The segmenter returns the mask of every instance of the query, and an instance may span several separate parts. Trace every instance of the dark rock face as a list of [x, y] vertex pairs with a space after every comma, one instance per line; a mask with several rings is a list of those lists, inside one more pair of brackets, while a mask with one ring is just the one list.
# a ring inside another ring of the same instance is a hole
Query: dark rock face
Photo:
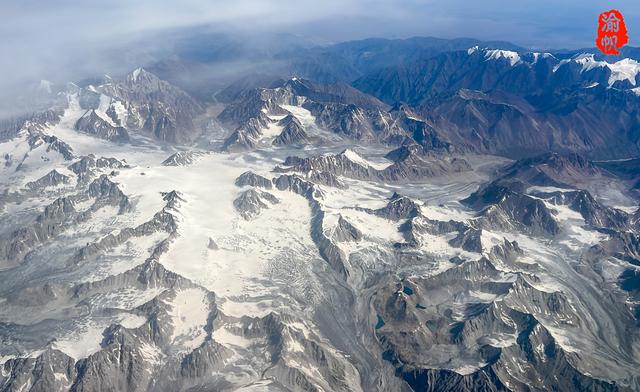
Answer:
[[129, 135], [126, 129], [121, 126], [114, 126], [108, 121], [97, 114], [95, 110], [90, 110], [76, 122], [75, 127], [76, 130], [95, 136], [99, 138], [119, 143], [129, 142]]
[[250, 171], [248, 171], [241, 174], [236, 180], [235, 185], [240, 187], [245, 186], [262, 187], [266, 189], [272, 189], [273, 185], [271, 180], [262, 176], [256, 174]]
[[307, 174], [307, 178], [312, 182], [318, 184], [336, 188], [341, 189], [346, 189], [349, 187], [335, 175], [329, 172], [317, 171], [313, 170]]
[[285, 171], [310, 172], [314, 171], [327, 172], [339, 176], [362, 180], [376, 181], [394, 183], [410, 181], [417, 181], [471, 170], [470, 166], [464, 159], [447, 157], [434, 156], [423, 153], [420, 147], [412, 148], [403, 148], [399, 151], [393, 151], [386, 156], [396, 160], [392, 164], [383, 169], [377, 169], [364, 162], [364, 159], [354, 151], [346, 150], [336, 155], [324, 155], [307, 158], [288, 157], [283, 165], [289, 166], [280, 170]]
[[409, 146], [413, 144], [417, 144], [427, 151], [434, 151], [449, 152], [455, 149], [452, 143], [448, 141], [444, 135], [423, 119], [419, 118], [420, 116], [411, 109], [403, 105], [394, 108], [390, 113], [392, 122], [401, 124], [400, 127], [407, 136], [401, 139], [396, 136], [389, 139], [389, 144], [396, 144], [404, 146]]
[[574, 191], [538, 193], [539, 196], [546, 198], [551, 202], [555, 204], [568, 206], [570, 209], [579, 213], [589, 225], [599, 228], [621, 229], [630, 228], [633, 224], [633, 220], [631, 215], [621, 210], [614, 208], [605, 206], [596, 200], [588, 191], [582, 190], [576, 190]]
[[501, 181], [507, 181], [516, 180], [531, 186], [549, 186], [565, 188], [573, 188], [577, 184], [594, 177], [610, 175], [580, 154], [572, 153], [561, 154], [555, 153], [546, 153], [517, 161], [503, 170]]
[[365, 167], [349, 158], [349, 154], [345, 152], [335, 155], [324, 155], [307, 158], [289, 157], [286, 159], [284, 165], [289, 166], [288, 170], [294, 171], [305, 172], [318, 171], [331, 173], [335, 175], [361, 179], [369, 179], [375, 177], [375, 169], [369, 166]]
[[403, 369], [398, 373], [411, 387], [415, 391], [445, 392], [445, 391], [468, 392], [473, 392], [477, 391], [486, 392], [511, 391], [501, 383], [499, 379], [491, 369], [482, 370], [468, 375], [461, 375], [453, 371], [434, 369], [413, 369]]
[[279, 200], [273, 195], [267, 192], [261, 191], [257, 191], [253, 189], [246, 190], [239, 197], [235, 199], [233, 204], [236, 209], [245, 220], [251, 220], [258, 216], [261, 210], [268, 208], [271, 205], [278, 204]]
[[321, 191], [318, 190], [313, 184], [308, 182], [296, 175], [281, 175], [275, 179], [274, 183], [277, 189], [282, 190], [288, 190], [295, 193], [308, 198], [313, 197], [311, 196], [317, 197], [321, 195]]
[[192, 164], [200, 157], [205, 154], [200, 152], [188, 151], [181, 151], [176, 153], [175, 153], [170, 156], [162, 162], [162, 166], [187, 166]]
[[488, 225], [494, 227], [500, 227], [504, 222], [501, 218], [504, 211], [514, 221], [522, 224], [531, 231], [542, 233], [546, 233], [553, 236], [559, 232], [559, 227], [552, 214], [544, 204], [543, 202], [531, 198], [514, 196], [515, 197], [509, 197], [504, 201], [498, 204], [497, 208], [490, 208], [484, 212], [484, 216]]
[[300, 96], [305, 97], [312, 101], [324, 103], [354, 104], [366, 110], [374, 110], [385, 109], [387, 106], [379, 100], [352, 87], [343, 83], [325, 84], [315, 83], [309, 80], [297, 78], [293, 78], [280, 84], [278, 83], [272, 86], [286, 91], [292, 96]]
[[376, 210], [364, 209], [364, 211], [391, 220], [395, 221], [412, 218], [416, 216], [420, 213], [420, 208], [413, 200], [395, 193], [394, 193], [389, 200], [388, 204], [384, 207]]
[[261, 112], [260, 117], [251, 118], [243, 125], [236, 129], [225, 141], [223, 147], [227, 151], [234, 152], [250, 150], [256, 147], [259, 139], [263, 134], [262, 130], [266, 128], [272, 121]]
[[49, 187], [53, 187], [64, 184], [68, 184], [71, 180], [70, 177], [66, 176], [55, 170], [53, 170], [47, 174], [39, 179], [35, 181], [27, 183], [26, 187], [32, 190], [37, 190]]
[[287, 115], [286, 117], [279, 121], [279, 123], [283, 128], [282, 132], [273, 140], [272, 144], [277, 146], [286, 145], [301, 145], [309, 143], [308, 136], [299, 120], [291, 115]]
[[359, 141], [371, 141], [375, 140], [374, 130], [368, 118], [366, 111], [355, 105], [333, 104], [309, 102], [303, 106], [315, 116], [318, 125], [335, 133]]
[[398, 155], [398, 160], [393, 164], [384, 170], [383, 177], [390, 181], [417, 180], [427, 178], [443, 176], [449, 174], [461, 173], [472, 170], [467, 161], [461, 158], [441, 156], [435, 156], [423, 154], [419, 151], [413, 151], [409, 149], [407, 153], [403, 154], [401, 159]]
[[[275, 91], [260, 89], [254, 89], [244, 94], [243, 94], [237, 102], [232, 103], [228, 106], [219, 114], [218, 119], [224, 124], [240, 126], [246, 123], [253, 118], [262, 120], [266, 120], [265, 112], [275, 115], [287, 115], [288, 113], [278, 105], [273, 96]], [[292, 95], [287, 94], [286, 101], [288, 102]]]
[[608, 232], [610, 236], [608, 240], [592, 248], [591, 251], [595, 257], [612, 256], [636, 266], [640, 266], [640, 235], [630, 231], [615, 231], [613, 230]]
[[484, 249], [483, 248], [481, 239], [482, 231], [483, 230], [479, 230], [471, 228], [465, 228], [459, 232], [459, 233], [456, 237], [449, 241], [449, 244], [455, 247], [459, 247], [463, 249], [471, 252], [482, 253]]
[[55, 109], [46, 110], [27, 115], [12, 117], [0, 120], [0, 141], [8, 140], [17, 136], [22, 130], [30, 134], [37, 134], [42, 132], [47, 127], [59, 123], [61, 117], [63, 113], [61, 110]]
[[76, 212], [72, 201], [65, 197], [57, 199], [53, 202], [45, 207], [42, 213], [38, 215], [33, 223], [8, 233], [0, 237], [0, 249], [2, 260], [11, 263], [20, 263], [24, 259], [25, 255], [38, 245], [50, 240], [63, 231], [71, 222]]
[[[32, 150], [42, 145], [46, 145], [46, 152], [55, 151], [59, 153], [63, 156], [65, 160], [71, 160], [75, 158], [72, 148], [67, 143], [52, 135], [47, 135], [40, 132], [30, 132], [27, 140], [31, 149]], [[15, 169], [19, 171], [19, 167]]]
[[120, 125], [128, 130], [140, 130], [161, 141], [171, 143], [182, 144], [191, 141], [200, 133], [193, 120], [204, 112], [202, 105], [185, 92], [143, 69], [137, 69], [120, 82], [110, 79], [103, 84], [97, 87], [100, 92], [123, 103], [126, 110], [126, 117]]
[[332, 238], [333, 240], [338, 242], [349, 241], [359, 241], [362, 237], [362, 233], [355, 227], [349, 222], [340, 215], [338, 219], [337, 225], [334, 231]]
[[[4, 364], [4, 368], [11, 371], [6, 384], [9, 392], [21, 386], [30, 385], [30, 389], [34, 391], [42, 391], [61, 390], [67, 388], [77, 374], [74, 360], [60, 351], [49, 348], [36, 358], [29, 358], [11, 359]], [[35, 381], [31, 384], [31, 379]]]
[[[288, 113], [277, 104], [277, 97], [271, 96], [276, 91], [270, 91], [257, 89], [251, 91], [243, 96], [239, 101], [228, 106], [219, 114], [218, 119], [221, 123], [226, 124], [235, 128], [234, 132], [225, 139], [223, 147], [226, 151], [238, 151], [249, 150], [255, 148], [264, 130], [271, 124], [276, 123], [268, 115], [287, 115]], [[286, 97], [279, 97], [287, 102], [293, 98], [289, 95], [285, 93]]]
[[524, 255], [524, 251], [521, 249], [516, 241], [509, 241], [505, 238], [503, 244], [494, 246], [490, 251], [490, 256], [492, 259], [499, 260], [507, 264], [511, 264], [515, 263], [518, 258]]
[[401, 162], [409, 158], [414, 155], [418, 155], [423, 153], [424, 149], [420, 148], [420, 146], [415, 144], [407, 144], [409, 145], [404, 145], [398, 148], [391, 151], [385, 155], [385, 159], [386, 158], [393, 162]]
[[119, 213], [124, 213], [130, 209], [130, 203], [128, 198], [115, 183], [110, 180], [107, 175], [103, 175], [88, 185], [87, 195], [97, 199], [97, 203], [104, 205], [113, 205], [119, 207]]
[[82, 183], [89, 181], [96, 173], [98, 171], [102, 169], [113, 169], [115, 170], [129, 167], [126, 163], [117, 159], [101, 157], [97, 158], [93, 155], [83, 157], [79, 160], [68, 166], [68, 169], [74, 172], [78, 178], [78, 181]]
[[619, 228], [623, 228], [628, 227], [630, 216], [625, 212], [614, 208], [606, 207], [596, 201], [590, 193], [586, 191], [576, 191], [566, 195], [567, 201], [571, 200], [569, 204], [569, 208], [580, 213], [587, 223], [596, 227]]
[[475, 192], [462, 202], [474, 208], [480, 210], [481, 224], [487, 228], [494, 228], [500, 230], [508, 228], [546, 235], [556, 235], [561, 230], [552, 213], [542, 200], [520, 193], [513, 191], [505, 186], [492, 183]]

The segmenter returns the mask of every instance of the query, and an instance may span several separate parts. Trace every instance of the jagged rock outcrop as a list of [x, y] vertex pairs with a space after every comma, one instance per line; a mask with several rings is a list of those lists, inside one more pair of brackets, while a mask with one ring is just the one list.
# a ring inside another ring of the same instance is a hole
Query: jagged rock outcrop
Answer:
[[272, 189], [273, 185], [271, 180], [265, 177], [256, 174], [250, 171], [248, 171], [241, 174], [235, 181], [235, 185], [240, 187], [245, 186], [261, 187], [267, 189]]
[[6, 362], [3, 367], [3, 372], [8, 372], [3, 384], [6, 391], [16, 391], [26, 388], [33, 391], [43, 391], [64, 390], [70, 387], [77, 375], [77, 371], [74, 359], [59, 351], [48, 347], [46, 350], [35, 358], [21, 358], [11, 359]]
[[501, 178], [505, 180], [512, 179], [516, 179], [529, 185], [563, 187], [572, 187], [588, 178], [602, 176], [604, 172], [590, 161], [580, 154], [574, 153], [561, 154], [555, 153], [547, 153], [519, 160], [510, 165], [504, 169], [504, 173]]
[[253, 89], [235, 95], [236, 99], [217, 117], [222, 123], [233, 125], [235, 131], [225, 140], [225, 150], [236, 151], [255, 149], [266, 127], [275, 122], [268, 117], [286, 115], [278, 123], [284, 129], [271, 143], [278, 146], [307, 144], [310, 140], [309, 136], [299, 120], [284, 109], [285, 105], [298, 106], [307, 111], [313, 116], [317, 127], [348, 139], [367, 142], [379, 142], [391, 145], [401, 145], [409, 143], [417, 143], [427, 149], [441, 151], [450, 151], [452, 145], [441, 138], [437, 132], [423, 121], [407, 115], [402, 111], [387, 112], [387, 105], [350, 87], [337, 84], [333, 85], [319, 85], [306, 80], [294, 78], [282, 83], [277, 83], [266, 89]]
[[591, 248], [590, 251], [595, 257], [602, 257], [602, 255], [612, 256], [640, 267], [640, 235], [630, 231], [616, 231], [612, 230], [607, 232], [610, 237], [605, 241]]
[[182, 144], [193, 140], [200, 132], [194, 120], [204, 112], [202, 105], [187, 93], [141, 68], [138, 68], [121, 80], [106, 78], [103, 84], [88, 87], [110, 98], [111, 103], [105, 112], [105, 116], [118, 119], [118, 126], [131, 130], [141, 131], [163, 142]]
[[117, 184], [111, 181], [107, 175], [101, 175], [100, 177], [89, 184], [86, 194], [90, 197], [96, 198], [96, 201], [93, 208], [99, 208], [99, 206], [107, 205], [118, 206], [120, 214], [127, 212], [131, 207], [129, 199], [120, 189]]
[[548, 194], [545, 196], [551, 196], [551, 201], [557, 204], [567, 205], [571, 209], [579, 213], [584, 218], [585, 222], [595, 227], [623, 229], [629, 227], [631, 218], [626, 212], [611, 207], [607, 207], [598, 202], [589, 192], [582, 190], [567, 192], [556, 192], [552, 194]]
[[506, 187], [492, 183], [483, 187], [462, 201], [473, 208], [480, 210], [479, 215], [481, 219], [480, 224], [487, 228], [494, 228], [502, 231], [507, 228], [518, 229], [545, 235], [555, 235], [561, 230], [552, 213], [542, 200], [514, 191]]
[[63, 113], [62, 110], [56, 109], [49, 109], [31, 114], [16, 116], [0, 120], [0, 140], [4, 141], [16, 137], [19, 133], [24, 132], [28, 134], [38, 134], [43, 132], [48, 126], [58, 124]]
[[484, 249], [482, 245], [482, 230], [478, 230], [473, 228], [465, 228], [460, 230], [457, 236], [449, 241], [449, 244], [452, 246], [461, 248], [467, 251], [478, 253], [482, 253]]
[[278, 125], [283, 127], [281, 133], [273, 140], [272, 144], [277, 146], [290, 145], [301, 145], [309, 143], [308, 136], [299, 120], [295, 117], [291, 115], [288, 115], [278, 122]]
[[499, 260], [506, 264], [511, 264], [517, 261], [518, 258], [524, 255], [524, 251], [521, 249], [516, 241], [509, 241], [505, 238], [502, 244], [496, 245], [491, 248], [489, 253], [489, 257], [493, 260]]
[[90, 110], [77, 121], [75, 125], [75, 130], [82, 132], [110, 141], [120, 143], [124, 143], [129, 141], [129, 135], [127, 131], [124, 127], [112, 124], [112, 120], [108, 120], [102, 117], [94, 110]]
[[3, 264], [11, 265], [20, 263], [28, 252], [32, 250], [38, 245], [46, 242], [53, 238], [65, 230], [75, 216], [76, 211], [73, 203], [69, 198], [61, 197], [45, 207], [43, 211], [36, 217], [34, 222], [17, 229], [4, 234], [0, 238], [0, 257]]
[[[32, 151], [33, 150], [43, 145], [46, 145], [46, 152], [55, 151], [62, 155], [65, 160], [72, 160], [75, 156], [71, 147], [71, 146], [57, 137], [52, 135], [47, 135], [41, 132], [30, 132], [27, 141]], [[18, 168], [15, 170], [19, 170], [19, 166]]]
[[316, 187], [311, 183], [296, 175], [279, 175], [274, 181], [276, 188], [280, 190], [288, 190], [295, 193], [307, 198], [316, 197], [322, 197], [322, 192]]
[[415, 217], [420, 214], [420, 206], [408, 197], [402, 196], [395, 192], [394, 192], [386, 206], [375, 210], [369, 209], [360, 209], [366, 212], [391, 220], [396, 221], [404, 219], [409, 219]]
[[323, 155], [306, 158], [291, 157], [287, 157], [284, 163], [285, 168], [280, 169], [283, 171], [293, 171], [304, 172], [316, 171], [332, 173], [337, 176], [342, 176], [359, 179], [371, 179], [376, 177], [376, 170], [370, 166], [363, 166], [361, 160], [357, 160], [360, 156], [350, 150], [346, 150], [341, 153], [336, 155]]
[[258, 216], [261, 210], [268, 208], [272, 205], [280, 203], [279, 199], [270, 193], [263, 191], [257, 191], [254, 189], [250, 189], [241, 193], [239, 197], [235, 199], [233, 204], [235, 208], [245, 220], [251, 220]]
[[355, 179], [396, 183], [400, 182], [425, 180], [425, 179], [463, 172], [472, 170], [469, 164], [463, 159], [459, 158], [429, 155], [415, 148], [404, 147], [388, 156], [396, 161], [382, 169], [374, 167], [355, 151], [346, 150], [336, 155], [324, 155], [307, 158], [289, 157], [285, 160], [283, 171], [293, 171], [306, 172], [314, 170], [327, 172], [337, 175]]
[[101, 157], [97, 158], [93, 155], [89, 155], [83, 157], [78, 161], [68, 166], [68, 169], [76, 174], [79, 182], [84, 183], [88, 181], [101, 169], [113, 169], [113, 170], [126, 168], [130, 167], [126, 163], [115, 158], [109, 158]]
[[200, 157], [204, 155], [204, 153], [193, 151], [180, 151], [173, 154], [163, 161], [162, 164], [164, 166], [187, 166], [192, 164]]
[[50, 187], [55, 187], [61, 185], [70, 184], [71, 178], [65, 175], [54, 169], [50, 172], [44, 176], [35, 181], [29, 182], [26, 185], [27, 188], [31, 190], [39, 190]]
[[306, 173], [306, 178], [310, 181], [317, 184], [323, 185], [340, 189], [348, 189], [348, 186], [335, 175], [331, 173], [327, 172], [315, 171], [316, 170]]
[[375, 132], [367, 113], [364, 109], [352, 104], [328, 103], [320, 103], [309, 101], [302, 106], [311, 112], [315, 118], [319, 126], [332, 132], [346, 137], [350, 139], [366, 142], [374, 141], [376, 138]]
[[463, 158], [447, 157], [433, 157], [421, 156], [417, 154], [410, 154], [403, 159], [396, 162], [384, 170], [383, 177], [390, 181], [398, 181], [417, 180], [471, 171], [471, 167]]
[[341, 215], [339, 215], [337, 223], [333, 230], [333, 234], [331, 239], [337, 242], [352, 241], [358, 241], [362, 239], [362, 234], [360, 230], [359, 230]]
[[246, 123], [235, 130], [224, 142], [223, 149], [230, 152], [236, 152], [250, 150], [256, 147], [263, 133], [263, 131], [272, 121], [263, 113], [258, 117], [249, 119]]
[[[169, 236], [155, 248], [152, 254], [152, 258], [156, 257], [165, 252], [168, 242], [177, 231], [178, 223], [173, 211], [178, 210], [181, 203], [186, 201], [175, 191], [170, 191], [162, 194], [163, 201], [165, 201], [165, 206], [159, 211], [155, 213], [151, 219], [135, 227], [128, 227], [123, 229], [116, 233], [111, 233], [94, 242], [88, 244], [80, 248], [75, 254], [70, 263], [76, 265], [94, 258], [106, 251], [122, 244], [132, 238], [149, 236], [158, 232], [165, 232]], [[112, 199], [111, 202], [116, 203], [116, 201], [121, 207], [124, 199], [120, 199], [118, 195], [119, 190], [114, 190], [109, 183], [103, 186], [109, 186], [109, 194]], [[125, 205], [129, 205], [127, 197]]]

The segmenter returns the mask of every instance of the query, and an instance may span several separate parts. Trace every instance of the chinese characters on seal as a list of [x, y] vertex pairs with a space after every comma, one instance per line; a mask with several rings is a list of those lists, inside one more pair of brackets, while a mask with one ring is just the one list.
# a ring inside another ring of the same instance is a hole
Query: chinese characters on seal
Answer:
[[598, 20], [598, 30], [596, 42], [597, 47], [606, 55], [618, 55], [619, 53], [618, 49], [627, 44], [628, 40], [627, 30], [623, 16], [618, 10], [613, 9], [600, 14]]

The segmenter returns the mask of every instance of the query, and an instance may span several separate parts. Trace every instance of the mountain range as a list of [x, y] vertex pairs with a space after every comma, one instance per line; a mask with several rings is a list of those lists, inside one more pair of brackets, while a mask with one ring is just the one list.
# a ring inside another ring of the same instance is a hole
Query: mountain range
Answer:
[[[122, 74], [42, 85], [32, 112], [0, 121], [0, 209], [0, 391], [640, 391], [640, 172], [637, 164], [640, 153], [640, 69], [636, 48], [627, 48], [619, 58], [603, 57], [589, 50], [534, 52], [506, 42], [420, 38], [401, 40], [371, 39], [318, 47], [284, 37], [277, 45], [215, 36], [186, 41], [170, 55]], [[244, 59], [247, 65], [222, 77], [213, 70]]]

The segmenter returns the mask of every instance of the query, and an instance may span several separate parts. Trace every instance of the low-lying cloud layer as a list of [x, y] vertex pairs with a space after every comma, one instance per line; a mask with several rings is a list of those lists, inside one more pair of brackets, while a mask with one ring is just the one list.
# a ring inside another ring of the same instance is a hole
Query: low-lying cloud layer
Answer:
[[528, 47], [576, 47], [593, 46], [597, 15], [606, 9], [614, 7], [620, 9], [627, 19], [632, 45], [635, 28], [640, 22], [640, 4], [635, 0], [614, 1], [604, 4], [574, 0], [557, 1], [545, 0], [524, 0], [515, 2], [456, 0], [437, 1], [433, 0], [239, 0], [235, 1], [203, 0], [121, 0], [99, 1], [73, 0], [50, 1], [42, 0], [9, 0], [0, 2], [2, 21], [0, 25], [0, 73], [0, 87], [6, 96], [29, 81], [36, 82], [41, 79], [68, 80], [98, 72], [109, 72], [128, 67], [164, 52], [171, 53], [174, 37], [186, 29], [205, 26], [213, 30], [241, 32], [247, 36], [259, 36], [264, 32], [294, 34], [314, 43], [326, 43], [374, 36], [399, 38], [420, 35], [436, 36], [445, 38], [470, 37], [488, 40], [507, 40]]

